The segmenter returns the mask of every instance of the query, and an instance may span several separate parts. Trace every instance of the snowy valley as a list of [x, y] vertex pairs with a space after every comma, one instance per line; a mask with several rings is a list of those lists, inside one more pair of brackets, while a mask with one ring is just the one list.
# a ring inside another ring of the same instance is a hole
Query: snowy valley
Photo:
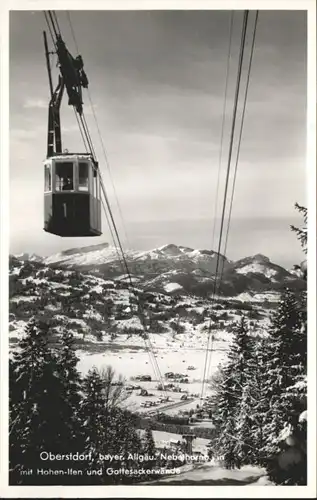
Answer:
[[[279, 295], [278, 289], [287, 282], [290, 287], [304, 288], [304, 282], [284, 269], [270, 262], [267, 257], [259, 255], [232, 262], [221, 256], [220, 262], [224, 269], [224, 282], [227, 286], [220, 295], [211, 300], [217, 257], [215, 252], [168, 245], [148, 252], [127, 251], [133, 285], [132, 289], [118, 262], [117, 249], [104, 244], [78, 249], [74, 249], [46, 258], [25, 255], [11, 256], [9, 273], [10, 285], [10, 342], [13, 349], [17, 341], [23, 334], [26, 323], [34, 315], [50, 322], [52, 335], [51, 342], [56, 344], [62, 328], [66, 326], [73, 334], [80, 360], [79, 369], [84, 374], [94, 366], [101, 368], [111, 364], [118, 376], [122, 375], [128, 383], [139, 377], [151, 378], [142, 382], [142, 388], [155, 397], [158, 408], [167, 407], [157, 399], [163, 394], [157, 388], [164, 374], [173, 373], [182, 376], [172, 380], [166, 380], [170, 402], [175, 403], [175, 409], [169, 403], [167, 412], [171, 414], [194, 407], [200, 395], [208, 338], [212, 334], [212, 343], [208, 346], [211, 353], [206, 381], [212, 377], [220, 363], [224, 361], [231, 338], [232, 327], [245, 314], [251, 331], [256, 335], [265, 332], [270, 313], [275, 308]], [[141, 406], [144, 400], [135, 389], [126, 402], [133, 411], [149, 413], [148, 405]], [[146, 347], [144, 331], [149, 332], [152, 356]], [[159, 370], [153, 371], [153, 355], [156, 360]], [[180, 400], [185, 394], [189, 401]], [[142, 304], [142, 318], [140, 314], [140, 304]]]

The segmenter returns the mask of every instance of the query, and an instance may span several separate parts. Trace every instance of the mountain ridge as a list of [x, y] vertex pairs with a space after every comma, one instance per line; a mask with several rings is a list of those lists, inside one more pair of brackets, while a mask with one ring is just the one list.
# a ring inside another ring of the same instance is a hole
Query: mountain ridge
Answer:
[[[221, 292], [227, 295], [234, 295], [245, 292], [254, 291], [276, 290], [285, 285], [303, 288], [303, 284], [298, 277], [281, 266], [272, 262], [268, 257], [260, 253], [234, 261], [228, 259], [223, 255], [212, 250], [206, 249], [196, 249], [186, 246], [169, 243], [153, 249], [144, 251], [130, 250], [124, 251], [129, 270], [133, 280], [148, 291], [157, 291], [161, 293], [194, 293], [200, 295], [208, 295], [213, 293], [215, 282], [215, 275], [222, 275], [221, 286]], [[84, 272], [92, 272], [96, 275], [112, 279], [127, 280], [126, 270], [122, 264], [119, 249], [107, 243], [102, 243], [95, 245], [68, 249], [40, 260], [44, 265]], [[17, 255], [18, 260], [28, 259], [28, 254]], [[31, 260], [40, 261], [37, 256]]]

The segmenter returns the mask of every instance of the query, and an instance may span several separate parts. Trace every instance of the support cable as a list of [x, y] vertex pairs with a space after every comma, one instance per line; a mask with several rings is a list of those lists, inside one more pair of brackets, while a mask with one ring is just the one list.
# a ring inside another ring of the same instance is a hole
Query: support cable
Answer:
[[52, 28], [49, 21], [48, 16], [46, 11], [43, 11], [43, 12], [48, 29], [52, 40], [52, 42], [54, 46], [55, 50], [57, 49], [56, 44], [52, 30]]
[[125, 275], [125, 270], [123, 262], [122, 262], [120, 254], [118, 250], [117, 245], [111, 224], [105, 204], [103, 200], [101, 198], [101, 203], [103, 208], [107, 223], [110, 233], [114, 246], [117, 257], [119, 262], [122, 267], [123, 272]]
[[[107, 222], [111, 235], [114, 246], [120, 265], [122, 266], [123, 274], [125, 274], [125, 267], [119, 252], [118, 250], [117, 243], [115, 239], [115, 236], [113, 232], [106, 207], [103, 199], [101, 199], [101, 201], [104, 212]], [[150, 360], [153, 370], [153, 372], [156, 378], [160, 379], [160, 375], [157, 371], [155, 365], [151, 356], [151, 353], [146, 341], [146, 339], [144, 338], [146, 350], [149, 355]]]
[[225, 85], [224, 102], [223, 106], [221, 132], [220, 146], [218, 167], [217, 182], [215, 201], [214, 214], [214, 219], [212, 239], [212, 243], [211, 248], [214, 248], [215, 235], [217, 216], [217, 209], [219, 193], [220, 178], [221, 166], [222, 162], [223, 144], [224, 133], [226, 112], [227, 104], [227, 96], [229, 79], [230, 61], [231, 50], [232, 38], [233, 25], [234, 17], [234, 11], [232, 11], [231, 16], [230, 22], [229, 37], [229, 43], [227, 61], [226, 74]]
[[[249, 12], [247, 9], [244, 14], [241, 38], [240, 50], [238, 67], [237, 80], [234, 100], [234, 104], [232, 124], [230, 138], [228, 160], [224, 194], [222, 211], [220, 231], [217, 255], [216, 269], [214, 281], [214, 289], [212, 298], [212, 302], [214, 301], [217, 289], [217, 284], [219, 290], [221, 282], [218, 283], [218, 278], [220, 255], [223, 232], [224, 223], [227, 200], [229, 179], [234, 136], [237, 112], [238, 103], [241, 79], [243, 61], [245, 46], [246, 35]], [[201, 398], [203, 397], [204, 391], [205, 381], [207, 370], [209, 348], [211, 337], [211, 320], [210, 318], [206, 352], [202, 384]]]
[[246, 33], [248, 20], [249, 11], [246, 11], [244, 15], [244, 19], [243, 23], [241, 45], [239, 59], [239, 64], [234, 104], [233, 117], [230, 140], [228, 160], [223, 204], [221, 222], [219, 241], [218, 250], [218, 254], [216, 272], [216, 276], [215, 287], [216, 289], [219, 267], [219, 259], [223, 234], [226, 207], [227, 203], [228, 189], [232, 155], [233, 148], [233, 144], [235, 129], [239, 96], [240, 87], [242, 70], [242, 66], [244, 54], [245, 46]]
[[[234, 17], [234, 12], [233, 10], [230, 17], [229, 40], [225, 82], [225, 89], [224, 96], [223, 113], [221, 129], [220, 147], [217, 180], [216, 195], [215, 200], [214, 215], [214, 219], [212, 239], [212, 243], [211, 248], [214, 249], [215, 234], [217, 222], [217, 210], [219, 193], [220, 177], [222, 161], [223, 147], [224, 131], [226, 118], [227, 100], [228, 89], [230, 69], [230, 61], [232, 41], [232, 37]], [[207, 351], [209, 359], [209, 362], [206, 373], [208, 374], [210, 372], [212, 357], [212, 350], [214, 338], [213, 333], [211, 336], [211, 341], [210, 350], [207, 345]]]
[[55, 11], [52, 11], [53, 18], [54, 18], [57, 30], [59, 35], [61, 35], [61, 33], [58, 21], [57, 16]]
[[96, 155], [92, 141], [89, 131], [89, 129], [85, 118], [84, 113], [82, 113], [79, 118], [81, 122], [86, 138], [90, 152], [94, 160], [96, 161]]
[[58, 38], [58, 35], [61, 33], [58, 33], [53, 16], [52, 11], [48, 11], [48, 15], [50, 19], [51, 23], [54, 33], [55, 37]]
[[100, 185], [102, 192], [106, 202], [112, 225], [114, 229], [114, 233], [119, 246], [120, 252], [122, 256], [123, 266], [127, 274], [130, 286], [130, 290], [135, 296], [138, 302], [139, 317], [143, 326], [144, 330], [145, 337], [143, 337], [147, 352], [152, 354], [155, 367], [154, 371], [155, 375], [158, 379], [161, 384], [164, 392], [165, 388], [163, 378], [150, 340], [149, 335], [147, 331], [147, 327], [143, 310], [141, 310], [140, 298], [136, 296], [132, 279], [130, 272], [123, 249], [117, 229], [116, 224], [114, 219], [109, 201], [103, 181], [99, 170]]
[[76, 111], [75, 106], [73, 106], [74, 112], [76, 119], [80, 132], [81, 136], [83, 141], [84, 147], [87, 153], [89, 152], [89, 148], [87, 144], [87, 142], [83, 129], [82, 129], [80, 121], [78, 115]]
[[130, 246], [123, 215], [117, 194], [114, 183], [109, 161], [108, 162], [108, 157], [107, 153], [98, 122], [95, 111], [94, 106], [92, 101], [91, 92], [87, 89], [88, 96], [90, 103], [91, 108], [96, 126], [104, 157], [107, 168], [112, 186], [114, 193], [117, 206], [120, 218], [121, 219], [125, 238], [128, 246]]
[[75, 34], [71, 20], [70, 12], [68, 11], [66, 11], [66, 13], [69, 25], [71, 30], [72, 36], [75, 46], [77, 53], [78, 54], [79, 54], [79, 50], [77, 42], [75, 35]]
[[[256, 11], [252, 40], [251, 50], [249, 62], [245, 92], [241, 122], [238, 143], [234, 174], [232, 191], [231, 196], [229, 213], [228, 220], [225, 243], [223, 255], [226, 256], [230, 226], [232, 211], [236, 180], [240, 151], [243, 130], [245, 115], [247, 100], [250, 78], [252, 64], [255, 44], [256, 31], [257, 27], [259, 11]], [[207, 378], [210, 373], [211, 369], [212, 347], [213, 341], [214, 339], [212, 334], [211, 340], [211, 344], [209, 365], [207, 369]], [[222, 281], [224, 269], [224, 260], [223, 258], [221, 267], [220, 278], [220, 284]]]
[[[229, 212], [227, 229], [224, 250], [223, 254], [226, 255], [230, 227], [232, 211], [233, 203], [236, 181], [237, 171], [240, 153], [241, 144], [243, 131], [246, 108], [247, 100], [250, 78], [252, 64], [255, 44], [255, 40], [257, 27], [259, 11], [256, 11], [253, 33], [250, 58], [247, 75], [246, 87], [245, 92], [241, 122], [240, 132], [238, 142], [237, 153], [234, 172], [232, 192], [231, 196]], [[224, 259], [221, 271], [221, 281], [224, 269]]]
[[[116, 202], [118, 209], [119, 215], [122, 222], [122, 226], [124, 231], [124, 235], [128, 246], [130, 246], [129, 241], [127, 234], [126, 227], [123, 215], [117, 194], [114, 183], [111, 171], [110, 164], [108, 160], [108, 156], [99, 125], [97, 118], [92, 100], [91, 92], [88, 87], [87, 92], [90, 103], [90, 105], [96, 126], [103, 153], [106, 165], [114, 193]], [[77, 53], [79, 53], [79, 48], [75, 34], [71, 19], [70, 12], [66, 11], [67, 16], [73, 39]]]

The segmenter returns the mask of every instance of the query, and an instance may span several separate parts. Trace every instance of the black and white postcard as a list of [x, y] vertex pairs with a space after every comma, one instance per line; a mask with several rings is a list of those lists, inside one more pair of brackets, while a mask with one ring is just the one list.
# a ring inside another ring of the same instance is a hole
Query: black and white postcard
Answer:
[[316, 440], [316, 337], [316, 61], [315, 2], [311, 1], [206, 1], [122, 1], [8, 2], [1, 10], [1, 374], [1, 492], [3, 497], [196, 497], [282, 497], [311, 498], [315, 496]]

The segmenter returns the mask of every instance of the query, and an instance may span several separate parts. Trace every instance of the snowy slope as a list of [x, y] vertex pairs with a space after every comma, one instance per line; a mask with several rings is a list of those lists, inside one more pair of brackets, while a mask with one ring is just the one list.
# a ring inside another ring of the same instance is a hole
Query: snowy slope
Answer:
[[[305, 286], [298, 277], [272, 262], [266, 257], [260, 254], [233, 262], [222, 256], [211, 250], [196, 249], [174, 244], [168, 244], [148, 251], [126, 250], [125, 254], [132, 280], [147, 290], [165, 293], [181, 293], [191, 293], [202, 296], [207, 296], [213, 293], [215, 275], [218, 261], [218, 271], [223, 268], [222, 293], [229, 296], [246, 293], [271, 291], [285, 285], [297, 287]], [[127, 277], [122, 277], [122, 263], [120, 262], [118, 249], [106, 243], [102, 244], [70, 249], [43, 259], [46, 265], [97, 273], [101, 276], [128, 281]]]
[[177, 283], [167, 283], [164, 287], [165, 291], [168, 293], [179, 292], [183, 287]]
[[237, 319], [240, 311], [246, 308], [244, 304], [247, 297], [248, 310], [253, 309], [258, 318], [262, 302], [274, 303], [274, 294], [257, 294], [237, 296], [236, 300], [216, 298], [212, 304], [209, 297], [203, 298], [192, 294], [187, 296], [181, 295], [182, 288], [175, 279], [175, 273], [167, 276], [164, 293], [148, 292], [137, 285], [131, 293], [125, 281], [70, 269], [52, 267], [36, 261], [23, 261], [11, 256], [9, 264], [10, 318], [10, 331], [18, 336], [22, 334], [23, 326], [33, 315], [42, 317], [51, 322], [52, 330], [58, 335], [61, 326], [70, 321], [72, 330], [84, 343], [91, 334], [99, 341], [109, 341], [119, 335], [132, 335], [141, 333], [144, 328], [140, 322], [137, 301], [141, 299], [146, 322], [154, 333], [159, 333], [161, 338], [172, 337], [176, 323], [185, 335], [183, 345], [187, 342], [187, 334], [191, 339], [190, 346], [192, 341], [198, 348], [200, 333], [205, 337], [206, 319], [210, 314], [219, 315], [219, 325]]
[[[93, 267], [119, 260], [119, 256], [117, 248], [106, 243], [99, 245], [86, 247], [65, 251], [51, 256], [44, 259], [45, 264], [61, 264], [71, 268], [72, 267], [80, 267], [93, 266]], [[138, 254], [138, 252], [128, 251], [127, 256], [128, 258]]]
[[[161, 261], [168, 263], [167, 266], [173, 263], [174, 267], [188, 266], [189, 271], [197, 267], [205, 270], [209, 272], [215, 272], [217, 259], [217, 255], [215, 252], [206, 250], [196, 250], [186, 247], [169, 244], [152, 250], [146, 251], [125, 250], [126, 257], [130, 262], [143, 263], [145, 271], [147, 263]], [[108, 264], [118, 260], [118, 249], [106, 243], [99, 245], [68, 250], [52, 256], [45, 258], [45, 264], [62, 264], [71, 267], [99, 266], [104, 264]], [[225, 268], [229, 265], [229, 261], [221, 255], [220, 261], [224, 263]]]
[[[42, 264], [66, 273], [65, 268], [70, 272], [76, 270], [106, 279], [114, 280], [119, 285], [128, 286], [131, 281], [138, 287], [144, 290], [168, 294], [179, 294], [183, 295], [192, 294], [196, 296], [205, 297], [211, 296], [214, 292], [217, 255], [213, 251], [203, 250], [194, 250], [187, 247], [168, 245], [148, 251], [141, 252], [133, 250], [126, 252], [127, 261], [131, 277], [122, 274], [122, 263], [118, 259], [118, 250], [107, 244], [86, 247], [68, 250], [44, 259]], [[257, 255], [234, 262], [224, 260], [224, 270], [221, 282], [221, 293], [226, 296], [238, 296], [244, 293], [249, 294], [277, 291], [285, 285], [299, 289], [305, 289], [305, 282], [299, 278], [273, 263], [266, 257]], [[22, 262], [41, 262], [37, 259], [25, 260], [26, 256], [18, 256], [17, 261]], [[18, 268], [10, 270], [13, 275]]]
[[234, 263], [233, 267], [236, 272], [237, 273], [246, 275], [250, 273], [254, 274], [258, 274], [262, 275], [267, 278], [276, 281], [279, 279], [287, 277], [290, 278], [291, 276], [289, 272], [283, 268], [271, 262], [269, 258], [260, 254], [258, 254], [253, 256], [242, 259]]
[[41, 262], [43, 261], [43, 257], [33, 253], [29, 254], [30, 253], [22, 253], [14, 255], [16, 258], [21, 261], [28, 261]]
[[248, 264], [247, 264], [242, 267], [236, 269], [237, 274], [238, 273], [244, 274], [251, 273], [257, 273], [262, 274], [268, 278], [271, 278], [277, 274], [277, 270], [271, 269], [265, 266], [255, 262], [249, 264]]

